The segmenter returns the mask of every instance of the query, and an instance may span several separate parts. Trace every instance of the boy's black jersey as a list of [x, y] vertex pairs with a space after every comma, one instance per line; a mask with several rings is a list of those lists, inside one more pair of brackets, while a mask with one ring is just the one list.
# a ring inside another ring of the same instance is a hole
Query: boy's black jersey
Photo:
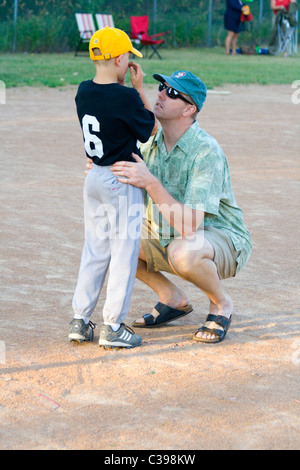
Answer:
[[117, 161], [135, 161], [132, 156], [132, 152], [141, 155], [138, 145], [138, 141], [145, 142], [149, 139], [155, 122], [154, 114], [145, 108], [138, 92], [133, 88], [129, 88], [116, 83], [102, 85], [94, 83], [91, 79], [80, 84], [75, 98], [78, 117], [82, 128], [84, 141], [85, 150], [88, 157], [92, 159], [95, 164], [102, 166], [106, 166], [111, 165]]

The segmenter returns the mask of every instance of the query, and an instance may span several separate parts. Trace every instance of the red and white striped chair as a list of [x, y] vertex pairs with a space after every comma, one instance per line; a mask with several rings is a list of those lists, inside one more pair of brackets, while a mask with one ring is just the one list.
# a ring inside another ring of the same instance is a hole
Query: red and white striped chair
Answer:
[[76, 13], [75, 15], [79, 32], [80, 36], [78, 44], [76, 49], [75, 56], [77, 56], [81, 47], [82, 43], [89, 43], [91, 37], [95, 32], [96, 31], [94, 22], [93, 15], [88, 13]]
[[113, 17], [112, 15], [104, 14], [96, 14], [96, 19], [98, 27], [98, 29], [101, 29], [107, 26], [115, 28], [114, 23]]

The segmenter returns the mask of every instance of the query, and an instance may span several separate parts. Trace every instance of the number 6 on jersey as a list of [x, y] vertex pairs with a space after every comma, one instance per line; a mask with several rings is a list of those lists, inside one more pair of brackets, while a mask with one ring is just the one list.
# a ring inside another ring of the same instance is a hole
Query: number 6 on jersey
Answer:
[[86, 114], [82, 120], [82, 128], [84, 136], [84, 146], [87, 153], [91, 158], [96, 156], [100, 159], [103, 155], [103, 146], [102, 142], [95, 134], [91, 134], [90, 129], [90, 125], [92, 131], [96, 132], [100, 132], [100, 124], [95, 116], [88, 115]]

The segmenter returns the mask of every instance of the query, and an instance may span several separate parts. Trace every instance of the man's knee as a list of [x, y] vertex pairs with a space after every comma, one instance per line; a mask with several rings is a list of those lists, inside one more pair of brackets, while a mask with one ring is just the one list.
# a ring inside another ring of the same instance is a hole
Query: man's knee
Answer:
[[199, 266], [199, 263], [204, 259], [213, 259], [214, 255], [214, 251], [212, 246], [203, 237], [202, 239], [198, 238], [194, 240], [184, 239], [176, 239], [172, 241], [169, 245], [167, 249], [169, 261], [172, 267], [175, 271], [183, 276], [193, 271], [196, 266]]

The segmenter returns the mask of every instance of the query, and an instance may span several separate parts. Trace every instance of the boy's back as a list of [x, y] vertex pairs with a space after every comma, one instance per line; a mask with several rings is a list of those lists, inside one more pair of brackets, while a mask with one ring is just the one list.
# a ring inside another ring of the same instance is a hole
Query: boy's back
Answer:
[[85, 148], [87, 156], [92, 159], [95, 164], [102, 166], [112, 165], [115, 161], [134, 161], [132, 157], [132, 152], [141, 156], [137, 141], [146, 142], [150, 135], [154, 125], [154, 117], [153, 113], [145, 108], [138, 92], [133, 88], [128, 88], [117, 83], [103, 84], [96, 83], [91, 79], [80, 84], [76, 97], [77, 113], [82, 128], [85, 144]]

